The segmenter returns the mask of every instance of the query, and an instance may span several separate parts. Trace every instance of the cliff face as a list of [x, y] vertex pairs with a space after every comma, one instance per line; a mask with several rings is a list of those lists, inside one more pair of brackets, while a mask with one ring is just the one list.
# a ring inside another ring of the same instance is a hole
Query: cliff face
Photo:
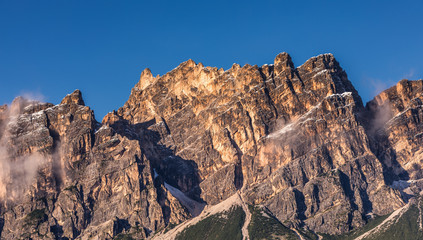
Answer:
[[402, 81], [379, 95], [364, 107], [360, 97], [335, 58], [330, 53], [314, 57], [296, 68], [287, 53], [281, 53], [275, 59], [274, 64], [261, 67], [235, 64], [228, 70], [207, 67], [189, 60], [163, 76], [153, 76], [149, 69], [144, 70], [123, 107], [105, 116], [101, 124], [96, 121], [92, 111], [85, 106], [79, 91], [66, 96], [59, 105], [48, 104], [18, 99], [9, 107], [0, 107], [1, 164], [7, 166], [2, 173], [0, 196], [2, 200], [0, 230], [2, 238], [87, 238], [97, 235], [101, 240], [125, 233], [139, 238], [145, 237], [169, 225], [177, 224], [199, 213], [205, 204], [214, 205], [239, 192], [247, 204], [264, 206], [281, 222], [291, 228], [305, 227], [315, 232], [330, 233], [342, 233], [364, 225], [372, 214], [385, 215], [404, 205], [410, 196], [389, 186], [397, 179], [421, 179], [422, 125], [422, 81]]
[[422, 132], [423, 126], [422, 122], [423, 118], [422, 106], [423, 96], [423, 80], [414, 81], [402, 80], [395, 85], [377, 96], [367, 104], [367, 108], [372, 114], [373, 131], [375, 131], [379, 146], [379, 156], [395, 174], [406, 178], [415, 179], [419, 179], [423, 177], [423, 173], [421, 169], [423, 156], [421, 147], [423, 138]]
[[[361, 115], [364, 109], [360, 98], [337, 61], [329, 54], [312, 58], [298, 68], [294, 67], [289, 55], [281, 54], [276, 57], [274, 65], [260, 67], [247, 65], [242, 68], [236, 65], [227, 71], [204, 67], [191, 61], [187, 61], [171, 72], [161, 77], [153, 78], [148, 70], [144, 70], [127, 103], [115, 113], [133, 125], [151, 121], [155, 123], [148, 128], [160, 134], [159, 144], [173, 150], [172, 155], [153, 162], [154, 166], [167, 180], [192, 196], [203, 200], [210, 204], [216, 204], [241, 189], [249, 203], [265, 205], [280, 220], [290, 226], [300, 226], [305, 224], [315, 231], [339, 233], [364, 224], [366, 213], [386, 214], [403, 204], [399, 193], [384, 185], [384, 166], [372, 151], [365, 124], [366, 120]], [[184, 172], [175, 172], [182, 165], [191, 170]], [[193, 172], [199, 174], [193, 178]]]
[[[69, 238], [97, 236], [101, 240], [115, 235], [125, 229], [140, 238], [170, 223], [178, 223], [189, 216], [179, 203], [167, 191], [159, 181], [155, 181], [149, 161], [142, 152], [137, 141], [120, 135], [108, 126], [99, 126], [94, 117], [92, 110], [85, 106], [78, 90], [64, 98], [61, 104], [55, 106], [35, 102], [23, 103], [20, 112], [8, 115], [2, 139], [4, 148], [2, 154], [2, 164], [7, 165], [7, 169], [2, 170], [2, 186], [4, 203], [2, 207], [2, 238], [7, 239], [32, 238], [36, 239], [49, 238]], [[15, 100], [11, 109], [17, 104]]]

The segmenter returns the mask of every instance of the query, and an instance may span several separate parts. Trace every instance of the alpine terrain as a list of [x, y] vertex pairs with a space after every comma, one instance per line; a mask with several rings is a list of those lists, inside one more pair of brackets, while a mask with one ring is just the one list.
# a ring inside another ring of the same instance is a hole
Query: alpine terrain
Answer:
[[0, 239], [294, 239], [423, 239], [423, 200], [421, 196], [423, 188], [423, 80], [402, 80], [364, 105], [358, 93], [332, 54], [325, 54], [310, 58], [302, 66], [295, 66], [287, 52], [276, 56], [273, 64], [257, 66], [235, 64], [227, 70], [204, 66], [189, 59], [163, 76], [154, 76], [148, 68], [144, 70], [131, 92], [128, 100], [121, 108], [106, 115], [101, 122], [97, 121], [92, 110], [85, 104], [79, 89], [64, 97], [60, 104], [55, 105], [18, 97], [9, 105], [0, 106]]

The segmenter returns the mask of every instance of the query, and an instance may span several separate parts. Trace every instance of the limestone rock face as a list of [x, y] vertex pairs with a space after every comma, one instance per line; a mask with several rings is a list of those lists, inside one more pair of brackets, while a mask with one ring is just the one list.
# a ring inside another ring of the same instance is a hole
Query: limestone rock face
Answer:
[[149, 69], [145, 69], [123, 107], [106, 115], [101, 123], [97, 122], [91, 109], [85, 105], [79, 89], [68, 95], [57, 105], [17, 98], [10, 106], [0, 106], [0, 179], [0, 235], [2, 239], [30, 238], [81, 239], [111, 239], [121, 234], [129, 234], [135, 238], [145, 238], [170, 225], [181, 223], [192, 216], [195, 206], [214, 205], [238, 192], [248, 204], [265, 206], [280, 222], [291, 228], [305, 227], [312, 231], [333, 234], [343, 233], [366, 224], [370, 215], [385, 215], [404, 205], [410, 196], [390, 185], [397, 180], [419, 179], [423, 177], [422, 167], [422, 81], [404, 80], [377, 96], [364, 107], [360, 97], [333, 54], [317, 55], [296, 68], [288, 53], [280, 53], [271, 65], [257, 66], [235, 64], [227, 70], [204, 66], [189, 60], [163, 76], [154, 77]]
[[[155, 179], [150, 163], [141, 150], [138, 141], [119, 135], [110, 126], [100, 126], [96, 121], [92, 110], [83, 105], [81, 94], [78, 90], [64, 98], [61, 104], [55, 106], [36, 103], [23, 107], [24, 111], [15, 116], [9, 116], [2, 140], [6, 141], [3, 154], [7, 154], [2, 160], [2, 164], [7, 163], [8, 171], [2, 171], [2, 186], [4, 202], [1, 209], [3, 225], [1, 235], [5, 239], [31, 238], [35, 239], [52, 238], [87, 239], [94, 236], [100, 239], [111, 238], [124, 231], [142, 238], [171, 222], [176, 224], [190, 216], [175, 198], [169, 196], [160, 179]], [[42, 109], [33, 114], [32, 108]], [[35, 169], [26, 169], [28, 165]], [[31, 179], [27, 179], [29, 175], [33, 175]], [[18, 169], [23, 166], [24, 170]]]
[[[150, 72], [144, 73], [150, 80], [141, 87], [136, 87], [143, 83], [143, 77], [133, 90], [127, 103], [115, 113], [115, 117], [123, 120], [145, 134], [146, 127], [159, 146], [152, 145], [151, 155], [160, 156], [152, 164], [165, 179], [192, 197], [215, 205], [240, 190], [251, 204], [262, 204], [272, 211], [278, 219], [291, 226], [307, 225], [312, 230], [329, 233], [340, 233], [365, 224], [369, 213], [385, 214], [405, 204], [400, 193], [386, 185], [390, 180], [387, 176], [394, 173], [387, 163], [378, 155], [371, 127], [366, 123], [372, 120], [372, 112], [364, 108], [361, 99], [337, 61], [330, 53], [311, 58], [297, 69], [288, 54], [282, 53], [276, 57], [273, 65], [255, 66], [246, 65], [242, 67], [235, 64], [228, 70], [206, 67], [191, 60], [185, 62], [164, 76], [152, 79]], [[102, 122], [110, 122], [108, 115]], [[163, 153], [163, 147], [171, 151]]]
[[80, 90], [76, 90], [72, 93], [67, 95], [61, 102], [61, 104], [70, 104], [85, 105], [85, 104], [82, 98], [82, 94], [81, 94]]
[[371, 101], [367, 105], [368, 110], [372, 113], [372, 129], [375, 133], [379, 146], [380, 158], [397, 174], [404, 178], [419, 179], [423, 177], [423, 173], [421, 169], [423, 162], [423, 150], [422, 146], [423, 140], [423, 84], [422, 80], [415, 81], [401, 80], [397, 85], [392, 87], [378, 95]]

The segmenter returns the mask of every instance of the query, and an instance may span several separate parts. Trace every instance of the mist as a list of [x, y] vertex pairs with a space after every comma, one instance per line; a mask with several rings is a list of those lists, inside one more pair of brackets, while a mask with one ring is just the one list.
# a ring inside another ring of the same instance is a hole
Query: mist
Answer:
[[393, 117], [393, 112], [389, 103], [388, 102], [384, 102], [383, 104], [377, 105], [372, 106], [371, 109], [374, 113], [374, 114], [371, 121], [370, 122], [370, 133], [373, 134], [377, 133], [380, 129], [384, 128], [385, 124]]
[[13, 137], [10, 132], [11, 128], [16, 127], [16, 123], [23, 112], [24, 108], [33, 104], [40, 104], [40, 101], [26, 99], [22, 97], [17, 97], [9, 107], [0, 109], [0, 202], [6, 202], [13, 201], [22, 197], [29, 189], [29, 187], [34, 180], [41, 166], [47, 162], [47, 157], [37, 152], [32, 152], [29, 148], [25, 154], [15, 152], [12, 139]]
[[26, 156], [19, 157], [15, 158], [9, 156], [7, 150], [4, 146], [0, 146], [0, 199], [4, 201], [12, 201], [16, 199], [21, 197], [27, 191], [28, 187], [32, 182], [34, 180], [39, 168], [42, 164], [46, 162], [46, 158], [40, 154], [36, 153], [32, 153]]
[[294, 158], [292, 150], [299, 141], [298, 130], [298, 125], [305, 119], [295, 116], [288, 122], [283, 119], [279, 119], [276, 123], [272, 132], [266, 137], [266, 141], [260, 149], [258, 156], [259, 156], [259, 162], [262, 167], [267, 165], [271, 162], [275, 162], [280, 166], [285, 164]]

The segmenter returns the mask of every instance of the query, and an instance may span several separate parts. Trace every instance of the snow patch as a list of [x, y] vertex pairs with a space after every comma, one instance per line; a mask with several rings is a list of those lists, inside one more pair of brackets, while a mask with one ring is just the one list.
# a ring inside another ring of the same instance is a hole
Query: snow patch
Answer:
[[285, 134], [289, 132], [294, 131], [297, 127], [298, 126], [304, 124], [309, 121], [318, 121], [322, 119], [317, 119], [311, 116], [317, 109], [321, 107], [321, 102], [313, 107], [299, 118], [297, 120], [286, 125], [282, 128], [281, 129], [271, 133], [266, 137], [271, 139], [280, 138]]
[[331, 98], [336, 96], [346, 98], [344, 97], [348, 97], [352, 96], [352, 92], [344, 92], [340, 94], [339, 93], [330, 95], [325, 98]]
[[403, 180], [399, 180], [397, 181], [393, 181], [392, 185], [390, 186], [394, 189], [401, 190], [407, 189], [406, 188], [410, 187], [411, 184], [417, 181], [413, 180], [409, 180], [407, 181]]
[[285, 126], [281, 129], [268, 135], [267, 139], [268, 138], [273, 139], [275, 138], [278, 138], [282, 136], [286, 133], [294, 130], [295, 128], [296, 122], [292, 122], [294, 123], [291, 123]]
[[157, 170], [153, 169], [154, 176], [153, 176], [155, 180], [158, 176], [159, 176], [156, 171]]
[[410, 110], [418, 107], [422, 107], [422, 105], [415, 107], [409, 107], [401, 112], [398, 113], [387, 122], [386, 125], [389, 125], [398, 118], [402, 117], [406, 112]]
[[328, 55], [332, 55], [333, 57], [333, 54], [331, 53], [323, 53], [325, 54], [320, 54], [316, 56], [312, 57], [303, 64], [297, 67], [296, 68], [296, 69], [300, 68], [307, 62], [313, 59], [315, 59], [321, 56]]
[[414, 138], [419, 138], [423, 136], [423, 132], [419, 133], [415, 135], [414, 134]]
[[[195, 217], [201, 214], [201, 213], [204, 208], [205, 204], [200, 203], [192, 199], [187, 196], [181, 191], [165, 182], [164, 185], [167, 190], [176, 198], [180, 201], [182, 205], [186, 207], [193, 217]], [[155, 177], [158, 176], [155, 170], [154, 169], [154, 173]]]
[[101, 126], [97, 131], [96, 129], [95, 134], [99, 132], [108, 128], [110, 128], [106, 125]]
[[328, 72], [328, 69], [324, 69], [320, 71], [315, 74], [314, 77], [318, 76], [327, 72]]

